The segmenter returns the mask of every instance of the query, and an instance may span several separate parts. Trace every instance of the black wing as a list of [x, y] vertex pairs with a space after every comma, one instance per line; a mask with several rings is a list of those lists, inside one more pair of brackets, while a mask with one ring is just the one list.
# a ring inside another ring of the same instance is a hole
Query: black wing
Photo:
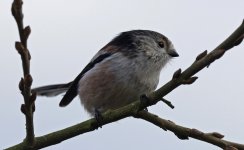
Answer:
[[65, 94], [61, 101], [60, 100], [59, 106], [63, 107], [68, 105], [77, 95], [78, 93], [77, 94], [78, 87], [78, 83], [85, 73], [94, 67], [95, 65], [103, 60], [108, 57], [112, 55], [112, 53], [106, 53], [104, 54], [103, 54], [98, 57], [87, 65], [82, 71], [74, 80], [68, 90]]

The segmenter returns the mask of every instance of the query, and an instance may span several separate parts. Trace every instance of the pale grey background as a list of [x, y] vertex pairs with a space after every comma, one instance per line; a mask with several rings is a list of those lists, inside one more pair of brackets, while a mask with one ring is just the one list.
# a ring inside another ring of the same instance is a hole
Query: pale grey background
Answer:
[[[244, 0], [225, 1], [219, 0], [213, 1], [207, 0], [203, 1], [188, 0], [184, 1], [170, 0], [161, 1], [157, 0], [122, 0], [118, 1], [106, 0], [89, 0], [85, 1], [71, 0], [38, 0], [32, 1], [24, 0], [25, 25], [31, 25], [32, 32], [28, 41], [30, 51], [32, 55], [31, 70], [34, 80], [33, 86], [38, 86], [53, 83], [67, 82], [73, 79], [89, 61], [94, 54], [111, 39], [120, 32], [133, 29], [146, 29], [153, 30], [163, 33], [171, 39], [181, 57], [174, 60], [163, 70], [159, 86], [168, 81], [176, 69], [180, 68], [184, 69], [190, 65], [198, 54], [206, 49], [211, 50], [231, 33], [241, 22], [244, 17]], [[176, 108], [172, 110], [160, 103], [148, 109], [153, 112], [164, 118], [169, 119], [181, 125], [199, 129], [207, 132], [218, 131], [225, 135], [225, 139], [237, 142], [244, 143], [243, 95], [244, 91], [244, 58], [244, 43], [228, 52], [225, 56], [197, 75], [201, 77], [192, 86], [181, 86], [165, 97], [172, 101]], [[179, 149], [184, 150], [193, 149], [204, 150], [208, 149], [217, 150], [218, 148], [209, 144], [194, 140], [182, 141], [170, 132], [166, 132], [151, 124], [134, 118], [128, 118], [105, 126], [101, 129], [76, 137], [46, 149], [52, 150], [59, 149], [114, 149], [118, 150], [129, 149], [152, 149], [156, 150], [163, 149]], [[1, 88], [0, 96], [1, 100], [0, 111], [1, 124], [0, 133], [0, 149], [5, 148], [22, 141], [25, 135], [25, 120], [23, 115], [20, 111], [20, 106], [23, 101], [18, 88], [18, 83], [22, 75], [21, 60], [14, 47], [14, 41], [18, 40], [18, 34], [16, 24], [10, 13], [11, 0], [0, 0], [0, 65], [1, 71], [0, 82]], [[58, 104], [61, 96], [49, 99], [41, 97], [37, 99], [35, 117], [35, 134], [38, 136], [67, 127], [88, 119], [88, 115], [81, 106], [77, 97], [67, 108], [59, 108]]]

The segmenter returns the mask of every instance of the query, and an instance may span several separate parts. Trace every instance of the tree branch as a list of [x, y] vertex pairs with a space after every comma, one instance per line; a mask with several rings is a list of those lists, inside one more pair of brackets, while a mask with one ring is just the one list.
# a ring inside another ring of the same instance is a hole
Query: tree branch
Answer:
[[33, 114], [35, 107], [34, 102], [36, 98], [36, 94], [31, 94], [31, 90], [32, 78], [30, 74], [30, 59], [31, 59], [29, 51], [27, 47], [27, 40], [30, 34], [31, 30], [29, 26], [28, 26], [24, 28], [23, 22], [23, 18], [22, 7], [23, 1], [21, 0], [14, 0], [12, 4], [12, 9], [11, 7], [12, 14], [14, 17], [16, 21], [18, 28], [20, 38], [20, 42], [16, 42], [15, 45], [16, 49], [20, 55], [21, 56], [23, 71], [23, 79], [22, 77], [19, 84], [19, 88], [24, 99], [24, 104], [21, 105], [21, 112], [25, 114], [26, 122], [26, 137], [24, 143], [26, 143], [26, 145], [30, 146], [34, 145], [34, 139], [35, 141], [34, 135]]
[[196, 129], [192, 129], [178, 125], [171, 121], [163, 119], [151, 113], [144, 111], [140, 111], [134, 116], [137, 118], [139, 118], [152, 123], [157, 126], [165, 130], [165, 131], [169, 130], [173, 132], [179, 139], [183, 139], [184, 140], [189, 138], [189, 137], [203, 141], [217, 146], [225, 150], [229, 149], [230, 150], [234, 150], [234, 148], [238, 149], [239, 150], [244, 150], [244, 145], [228, 141], [222, 139], [224, 136], [221, 134], [216, 132], [210, 133], [205, 133]]
[[226, 149], [233, 149], [237, 148], [242, 149], [243, 145], [222, 140], [221, 141], [222, 135], [217, 133], [206, 134], [195, 129], [191, 129], [179, 126], [171, 122], [167, 121], [168, 125], [161, 125], [165, 120], [157, 117], [151, 113], [139, 112], [147, 107], [155, 104], [163, 98], [167, 94], [182, 84], [191, 84], [198, 78], [193, 76], [195, 74], [204, 68], [209, 66], [213, 62], [221, 57], [229, 49], [241, 43], [244, 37], [244, 22], [222, 43], [211, 52], [208, 55], [206, 51], [198, 55], [194, 63], [183, 72], [180, 69], [175, 72], [172, 79], [158, 90], [147, 96], [149, 99], [135, 101], [135, 102], [121, 108], [103, 113], [101, 117], [103, 118], [99, 123], [99, 125], [95, 119], [91, 119], [70, 127], [39, 137], [34, 138], [34, 133], [33, 118], [35, 94], [31, 94], [31, 87], [32, 79], [30, 73], [30, 55], [27, 46], [27, 40], [30, 33], [30, 27], [23, 28], [22, 0], [14, 0], [12, 7], [12, 13], [17, 23], [21, 42], [16, 42], [16, 48], [20, 55], [21, 55], [24, 75], [20, 82], [19, 87], [26, 103], [21, 106], [21, 111], [26, 115], [26, 131], [27, 133], [25, 141], [7, 149], [38, 149], [59, 143], [63, 141], [81, 134], [95, 130], [101, 125], [103, 125], [131, 116], [136, 116], [148, 121], [166, 130], [169, 130], [176, 133], [177, 137], [184, 139], [190, 137], [205, 141]]
[[174, 74], [173, 79], [156, 91], [149, 95], [149, 97], [152, 101], [152, 103], [155, 103], [159, 101], [161, 97], [163, 97], [176, 88], [181, 85], [186, 83], [187, 82], [190, 84], [194, 82], [197, 78], [191, 77], [194, 75], [198, 72], [204, 68], [209, 66], [210, 64], [224, 55], [226, 51], [240, 44], [242, 41], [244, 37], [244, 19], [242, 23], [225, 41], [224, 41], [218, 46], [208, 54], [207, 55], [207, 51], [205, 51], [197, 56], [195, 62], [183, 72], [181, 74], [181, 69], [177, 70]]

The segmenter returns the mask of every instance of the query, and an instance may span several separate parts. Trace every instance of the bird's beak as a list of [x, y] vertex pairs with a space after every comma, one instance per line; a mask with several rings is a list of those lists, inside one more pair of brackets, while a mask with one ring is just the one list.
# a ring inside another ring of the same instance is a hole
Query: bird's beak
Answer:
[[176, 51], [175, 49], [170, 49], [168, 52], [168, 54], [172, 57], [178, 57], [179, 55]]

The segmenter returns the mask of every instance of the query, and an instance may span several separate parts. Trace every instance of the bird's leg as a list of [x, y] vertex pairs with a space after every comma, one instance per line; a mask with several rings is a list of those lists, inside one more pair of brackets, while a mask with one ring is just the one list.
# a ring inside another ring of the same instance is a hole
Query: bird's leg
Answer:
[[95, 109], [95, 114], [94, 115], [96, 120], [98, 124], [98, 127], [102, 128], [102, 124], [101, 124], [103, 119], [100, 111], [96, 108]]
[[[142, 94], [140, 97], [140, 101], [143, 103], [148, 103], [149, 99], [146, 95], [147, 94]], [[147, 107], [143, 110], [148, 111]]]

